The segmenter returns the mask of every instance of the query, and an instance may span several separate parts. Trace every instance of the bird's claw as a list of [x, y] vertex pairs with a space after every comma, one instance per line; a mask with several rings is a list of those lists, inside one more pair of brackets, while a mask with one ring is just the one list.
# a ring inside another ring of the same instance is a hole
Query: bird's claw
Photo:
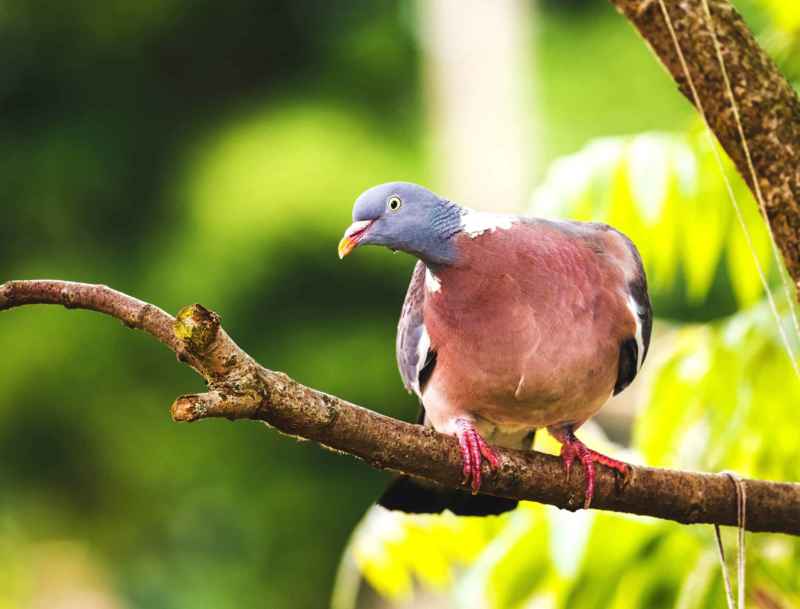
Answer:
[[562, 445], [561, 454], [562, 459], [564, 466], [566, 474], [566, 480], [569, 481], [571, 476], [571, 471], [574, 460], [576, 453], [574, 450], [568, 449], [566, 444]]
[[583, 466], [586, 478], [586, 486], [584, 504], [584, 509], [588, 509], [591, 505], [594, 492], [596, 474], [595, 463], [600, 463], [620, 473], [626, 480], [630, 472], [630, 466], [623, 462], [611, 458], [588, 448], [570, 432], [563, 437], [557, 438], [562, 442], [561, 457], [565, 468], [567, 481], [569, 480], [572, 465], [575, 459], [579, 460]]
[[483, 458], [487, 461], [492, 470], [496, 470], [499, 466], [499, 457], [485, 441], [471, 422], [465, 419], [458, 419], [457, 424], [457, 434], [463, 465], [463, 485], [469, 484], [471, 479], [471, 488], [474, 495], [479, 491], [481, 484], [481, 467]]

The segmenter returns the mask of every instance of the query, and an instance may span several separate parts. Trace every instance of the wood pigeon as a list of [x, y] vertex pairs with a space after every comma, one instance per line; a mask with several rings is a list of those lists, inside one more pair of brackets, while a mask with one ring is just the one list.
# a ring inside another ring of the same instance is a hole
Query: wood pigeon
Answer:
[[451, 202], [418, 185], [396, 181], [367, 189], [355, 202], [352, 223], [338, 246], [341, 258], [360, 245], [380, 245], [418, 257], [401, 313], [396, 345], [399, 370], [406, 388], [417, 395], [423, 407], [420, 422], [458, 438], [463, 464], [464, 483], [471, 481], [472, 494], [404, 477], [397, 479], [378, 502], [386, 508], [426, 514], [449, 509], [457, 514], [480, 515], [500, 513], [515, 508], [516, 501], [479, 494], [482, 460], [496, 470], [499, 460], [491, 445], [531, 449], [534, 431], [545, 427], [562, 445], [561, 453], [567, 476], [575, 459], [581, 463], [586, 473], [585, 507], [589, 508], [594, 490], [595, 464], [599, 462], [625, 475], [629, 466], [591, 450], [575, 437], [575, 431], [612, 397], [627, 387], [642, 366], [650, 341], [652, 316], [644, 270], [637, 248], [626, 236], [606, 224], [548, 220], [475, 211]]

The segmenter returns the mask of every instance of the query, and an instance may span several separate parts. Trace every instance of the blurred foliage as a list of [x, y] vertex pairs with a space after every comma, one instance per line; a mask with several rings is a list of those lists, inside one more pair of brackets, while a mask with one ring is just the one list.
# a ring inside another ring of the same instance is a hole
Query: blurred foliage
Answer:
[[[683, 609], [722, 607], [725, 599], [711, 526], [689, 526], [620, 514], [583, 512], [574, 514], [526, 502], [514, 512], [500, 517], [474, 518], [411, 516], [384, 511], [373, 513], [355, 533], [351, 551], [371, 586], [390, 597], [401, 597], [413, 591], [412, 581], [423, 587], [453, 580], [449, 594], [454, 607], [505, 609], [529, 607], [611, 608], [618, 609], [679, 607]], [[715, 325], [683, 325], [661, 344], [662, 351], [647, 376], [653, 380], [635, 426], [633, 460], [653, 465], [717, 471], [724, 469], [763, 479], [797, 480], [800, 476], [794, 427], [785, 423], [793, 418], [800, 390], [767, 305], [758, 305]], [[800, 603], [800, 539], [762, 535], [748, 537], [748, 589], [751, 596], [772, 599], [777, 607], [794, 607]], [[420, 565], [412, 557], [436, 557], [438, 580], [432, 583], [419, 575]], [[381, 520], [379, 533], [370, 520]], [[447, 551], [455, 546], [464, 552]]]
[[[608, 138], [592, 142], [583, 150], [555, 162], [532, 198], [530, 213], [540, 216], [606, 222], [623, 231], [637, 244], [647, 269], [650, 290], [659, 316], [683, 319], [713, 319], [754, 303], [763, 296], [763, 289], [745, 235], [738, 222], [709, 140], [702, 131], [685, 135], [653, 133], [621, 138]], [[734, 193], [762, 268], [768, 271], [774, 264], [768, 230], [748, 189], [724, 154], [719, 152], [726, 160], [724, 170], [732, 183]]]
[[[196, 300], [218, 311], [235, 340], [265, 364], [315, 386], [394, 416], [412, 419], [417, 407], [402, 389], [393, 360], [394, 327], [413, 260], [367, 249], [343, 265], [334, 254], [354, 197], [366, 186], [395, 178], [432, 184], [423, 104], [422, 53], [412, 1], [181, 0], [43, 3], [35, 0], [1, 0], [0, 10], [0, 180], [0, 279], [48, 276], [106, 283], [173, 311]], [[56, 606], [41, 590], [67, 579], [84, 582], [69, 593], [79, 599], [112, 597], [117, 607], [321, 607], [329, 597], [338, 559], [353, 527], [384, 485], [387, 478], [355, 461], [263, 431], [260, 426], [216, 421], [184, 428], [169, 422], [166, 407], [177, 394], [202, 389], [196, 377], [153, 341], [94, 314], [41, 307], [4, 313], [0, 322], [0, 607]], [[623, 580], [637, 599], [664, 598], [690, 598], [696, 588], [721, 599], [707, 532], [607, 515], [563, 517], [538, 506], [526, 506], [506, 519], [403, 521], [358, 550], [362, 566], [387, 549], [369, 578], [399, 599], [419, 581], [465, 601], [488, 592], [496, 606], [512, 606], [534, 595], [553, 605], [581, 604], [595, 589], [606, 604], [629, 602], [610, 588]], [[593, 166], [589, 146], [575, 175], [627, 202], [620, 211], [600, 206], [574, 210], [631, 223], [653, 269], [658, 311], [680, 320], [720, 317], [758, 296], [736, 238], [728, 202], [721, 197], [701, 139], [655, 135], [606, 141], [614, 162]], [[580, 148], [591, 138], [686, 128], [693, 115], [630, 26], [604, 2], [542, 2], [534, 23], [541, 157], [550, 160]], [[781, 442], [736, 443], [726, 434], [722, 454], [694, 455], [701, 467], [733, 464], [780, 477], [793, 471], [780, 462], [791, 426], [783, 426]], [[672, 437], [648, 440], [655, 424], [645, 417], [635, 432], [655, 463], [684, 457], [682, 430], [724, 424], [695, 401]], [[754, 551], [766, 590], [794, 599], [796, 574], [785, 567], [798, 553], [793, 545], [769, 539]], [[752, 16], [789, 72], [796, 58], [791, 21], [754, 3]], [[664, 200], [643, 178], [631, 151], [677, 162], [657, 169]], [[747, 375], [750, 387], [735, 396], [755, 406], [735, 413], [737, 425], [752, 424], [764, 384]], [[704, 247], [689, 251], [677, 201], [705, 219], [696, 228]], [[716, 354], [723, 332], [693, 327], [680, 344], [705, 344]], [[711, 402], [715, 393], [680, 377], [674, 389]], [[652, 394], [673, 414], [667, 380]], [[579, 203], [565, 193], [551, 203], [567, 214]], [[650, 230], [651, 203], [671, 220]], [[697, 559], [697, 576], [685, 579], [686, 555]], [[725, 374], [732, 374], [749, 343], [741, 344]], [[694, 168], [684, 184], [679, 160]], [[742, 208], [752, 216], [752, 203], [742, 195]]]
[[536, 142], [545, 161], [550, 161], [577, 150], [588, 141], [599, 137], [638, 133], [644, 131], [673, 131], [689, 124], [693, 117], [691, 108], [675, 91], [672, 81], [668, 78], [638, 34], [613, 8], [609, 2], [576, 0], [571, 9], [563, 0], [556, 0], [552, 10], [535, 23], [537, 77], [536, 82], [537, 103], [543, 116], [539, 126], [541, 133]]
[[[678, 331], [666, 360], [654, 374], [650, 397], [634, 428], [634, 443], [647, 463], [656, 466], [673, 466], [691, 469], [716, 470], [729, 469], [768, 479], [800, 480], [800, 464], [793, 456], [796, 450], [796, 435], [781, 422], [790, 417], [795, 394], [800, 392], [789, 358], [779, 335], [777, 325], [768, 305], [762, 305], [745, 310], [716, 325], [683, 327]], [[788, 318], [783, 324], [797, 351], [797, 340]]]
[[[75, 2], [52, 7], [22, 0], [0, 2], [0, 142], [9, 153], [1, 158], [0, 278], [50, 276], [107, 283], [174, 311], [195, 300], [217, 309], [236, 340], [264, 362], [314, 385], [399, 416], [413, 417], [414, 407], [399, 382], [390, 345], [411, 261], [370, 252], [343, 266], [334, 252], [356, 194], [371, 184], [398, 178], [426, 180], [417, 76], [417, 50], [406, 2], [251, 2]], [[0, 386], [0, 607], [48, 606], [35, 583], [39, 561], [27, 558], [52, 540], [69, 540], [85, 548], [122, 605], [144, 607], [317, 607], [327, 600], [340, 551], [352, 527], [383, 485], [383, 475], [316, 447], [289, 441], [256, 425], [202, 425], [184, 429], [169, 422], [166, 408], [176, 395], [202, 388], [197, 378], [152, 340], [93, 314], [41, 308], [16, 310], [2, 316]]]
[[776, 29], [792, 34], [797, 33], [800, 29], [800, 7], [796, 3], [786, 2], [779, 0], [761, 0], [770, 14]]

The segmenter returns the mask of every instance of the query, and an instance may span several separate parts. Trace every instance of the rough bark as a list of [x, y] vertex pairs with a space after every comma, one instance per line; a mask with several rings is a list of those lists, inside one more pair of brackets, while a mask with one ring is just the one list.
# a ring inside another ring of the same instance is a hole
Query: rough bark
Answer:
[[[462, 484], [460, 456], [455, 439], [424, 427], [395, 420], [300, 384], [284, 374], [263, 368], [238, 346], [221, 327], [219, 317], [198, 304], [186, 307], [174, 318], [161, 309], [104, 286], [49, 280], [11, 281], [0, 286], [0, 311], [29, 304], [54, 304], [97, 311], [122, 320], [127, 326], [145, 331], [175, 352], [180, 360], [194, 368], [208, 383], [208, 392], [181, 396], [171, 406], [172, 417], [178, 422], [217, 417], [260, 420], [286, 434], [314, 440], [327, 447], [359, 457], [376, 468], [389, 469], [433, 480], [452, 488]], [[684, 523], [715, 523], [734, 526], [737, 522], [737, 496], [733, 480], [725, 474], [704, 474], [634, 466], [630, 478], [622, 485], [611, 470], [599, 466], [593, 508], [657, 517]], [[497, 472], [484, 471], [483, 491], [495, 495], [542, 502], [574, 511], [583, 501], [584, 478], [579, 470], [567, 481], [559, 458], [547, 454], [497, 449], [502, 463]], [[745, 480], [747, 503], [747, 530], [768, 531], [800, 535], [800, 484]]]
[[[765, 51], [759, 46], [752, 33], [728, 0], [708, 0], [711, 17], [709, 21], [703, 0], [663, 0], [669, 15], [711, 129], [755, 195], [755, 188], [710, 28], [712, 23], [719, 42], [764, 202], [766, 215], [796, 288], [800, 286], [800, 99]], [[661, 8], [660, 0], [610, 0], [613, 5], [632, 22], [679, 86], [680, 91], [694, 104], [694, 98]]]

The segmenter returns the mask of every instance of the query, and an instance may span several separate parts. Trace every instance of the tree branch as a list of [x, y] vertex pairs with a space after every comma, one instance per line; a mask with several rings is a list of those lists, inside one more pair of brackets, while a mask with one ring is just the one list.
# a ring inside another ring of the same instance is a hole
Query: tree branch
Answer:
[[[797, 289], [800, 285], [800, 160], [800, 98], [759, 44], [728, 0], [708, 0], [714, 26], [732, 88], [764, 202], [767, 219]], [[758, 198], [712, 35], [703, 0], [664, 0], [667, 9], [710, 128], [733, 161], [750, 188]], [[609, 0], [634, 25], [679, 86], [680, 91], [694, 104], [692, 93], [658, 0]]]
[[[427, 428], [398, 421], [305, 386], [283, 374], [263, 368], [242, 350], [220, 326], [220, 317], [197, 304], [186, 307], [174, 318], [159, 308], [103, 286], [52, 280], [13, 281], [0, 285], [0, 311], [28, 304], [55, 304], [101, 312], [123, 321], [127, 326], [143, 330], [175, 352], [180, 360], [193, 367], [209, 384], [207, 393], [180, 396], [170, 408], [175, 421], [191, 421], [214, 417], [261, 420], [284, 433], [317, 441], [326, 447], [359, 457], [374, 467], [389, 469], [433, 480], [450, 488], [461, 485], [461, 464], [456, 440]], [[620, 485], [611, 470], [599, 466], [593, 508], [657, 517], [684, 523], [736, 524], [736, 491], [728, 475], [693, 473], [635, 466], [625, 485]], [[496, 473], [485, 471], [482, 491], [495, 495], [550, 504], [575, 511], [582, 503], [584, 484], [582, 472], [566, 481], [560, 458], [540, 453], [498, 449], [502, 465]], [[770, 531], [800, 535], [800, 484], [745, 480], [747, 495], [747, 528], [752, 531]]]

